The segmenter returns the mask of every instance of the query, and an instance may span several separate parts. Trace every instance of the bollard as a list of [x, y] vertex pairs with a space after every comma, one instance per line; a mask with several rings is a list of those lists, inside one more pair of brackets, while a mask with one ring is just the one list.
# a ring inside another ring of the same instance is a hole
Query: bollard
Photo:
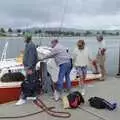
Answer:
[[45, 62], [40, 62], [40, 76], [42, 83], [47, 77], [47, 63]]
[[40, 62], [40, 76], [42, 85], [42, 89], [43, 93], [50, 93], [51, 94], [53, 90], [53, 87], [52, 89], [53, 85], [53, 84], [50, 74], [48, 74], [47, 67], [47, 63], [45, 62]]

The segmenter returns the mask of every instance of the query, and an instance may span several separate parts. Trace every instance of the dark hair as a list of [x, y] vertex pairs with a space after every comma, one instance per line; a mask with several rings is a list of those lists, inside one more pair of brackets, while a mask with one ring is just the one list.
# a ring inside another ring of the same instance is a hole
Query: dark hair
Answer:
[[80, 43], [82, 43], [82, 45], [85, 45], [85, 41], [83, 40], [78, 40], [77, 45]]
[[51, 43], [56, 42], [54, 43], [58, 43], [58, 41], [59, 40], [55, 39], [51, 41]]
[[103, 35], [97, 35], [97, 39], [102, 40], [103, 40]]
[[85, 43], [85, 41], [83, 40], [78, 40], [77, 45], [79, 49], [84, 49]]

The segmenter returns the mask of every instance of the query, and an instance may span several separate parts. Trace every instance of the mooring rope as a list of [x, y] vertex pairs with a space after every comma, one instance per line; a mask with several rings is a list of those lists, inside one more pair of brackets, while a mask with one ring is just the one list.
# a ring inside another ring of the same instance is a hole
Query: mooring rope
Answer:
[[[25, 115], [12, 116], [0, 116], [0, 119], [13, 119], [22, 118], [29, 117], [35, 115], [36, 115], [45, 111], [43, 108], [42, 110], [37, 112], [25, 114]], [[54, 107], [49, 107], [48, 110], [54, 109]]]
[[44, 104], [42, 100], [39, 99], [32, 101], [39, 107], [43, 110], [49, 115], [54, 117], [63, 118], [70, 118], [71, 116], [72, 115], [68, 112], [61, 112], [49, 109], [48, 108], [50, 107], [48, 107]]

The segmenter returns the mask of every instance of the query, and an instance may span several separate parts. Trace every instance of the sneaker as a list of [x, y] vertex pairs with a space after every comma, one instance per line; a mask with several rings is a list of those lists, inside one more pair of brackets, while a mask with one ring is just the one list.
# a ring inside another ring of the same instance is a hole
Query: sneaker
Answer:
[[93, 72], [93, 74], [101, 74], [98, 72]]
[[102, 77], [98, 80], [103, 81], [106, 79], [103, 77]]
[[26, 100], [22, 99], [18, 100], [19, 101], [15, 104], [17, 105], [21, 105], [26, 103]]
[[81, 93], [84, 97], [85, 93], [85, 89], [82, 89], [81, 92]]
[[36, 97], [27, 97], [27, 100], [36, 100], [38, 98]]
[[54, 93], [54, 97], [55, 101], [58, 101], [60, 98], [60, 93], [59, 92], [55, 90]]

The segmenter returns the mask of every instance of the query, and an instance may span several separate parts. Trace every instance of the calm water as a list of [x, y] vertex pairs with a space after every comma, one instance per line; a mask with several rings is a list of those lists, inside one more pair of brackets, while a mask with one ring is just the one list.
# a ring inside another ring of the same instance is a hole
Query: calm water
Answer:
[[[120, 36], [111, 36], [113, 37], [109, 36], [111, 37], [105, 37], [104, 39], [106, 40], [107, 48], [107, 58], [106, 63], [107, 71], [109, 75], [113, 75], [117, 73], [118, 67], [118, 60], [120, 40]], [[20, 51], [24, 49], [24, 39], [22, 38], [18, 38], [14, 37], [12, 38], [0, 38], [0, 57], [1, 55], [6, 41], [10, 41], [9, 42], [7, 53], [7, 58], [17, 57], [15, 56], [19, 55]], [[64, 37], [62, 38], [63, 37], [59, 38], [60, 42], [64, 45], [68, 47], [72, 51], [74, 48], [78, 39], [80, 39], [81, 38], [76, 37]], [[92, 53], [93, 56], [95, 56], [96, 50], [96, 46], [97, 48], [96, 44], [97, 44], [95, 37], [82, 37], [81, 39], [84, 39], [85, 40], [88, 47]], [[33, 39], [36, 44], [39, 44], [41, 39], [42, 44], [44, 45], [48, 45], [50, 44], [50, 40], [54, 38], [42, 38], [34, 37]]]

